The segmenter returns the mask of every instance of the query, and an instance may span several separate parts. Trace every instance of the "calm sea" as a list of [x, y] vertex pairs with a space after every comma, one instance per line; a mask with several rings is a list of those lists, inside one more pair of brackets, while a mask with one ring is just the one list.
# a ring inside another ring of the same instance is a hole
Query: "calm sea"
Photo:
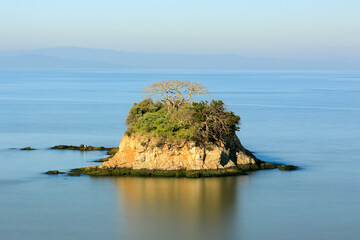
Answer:
[[[133, 70], [129, 71], [91, 71], [87, 70], [65, 71], [16, 71], [0, 70], [0, 239], [9, 240], [68, 239], [84, 240], [101, 239], [208, 239], [267, 240], [310, 239], [345, 240], [360, 239], [360, 72], [341, 71], [323, 72], [274, 72], [178, 71]], [[88, 152], [49, 150], [51, 146], [62, 144], [81, 144], [110, 147], [117, 146], [126, 129], [124, 122], [128, 110], [134, 102], [142, 100], [141, 89], [150, 83], [167, 79], [194, 80], [204, 84], [208, 87], [214, 99], [223, 99], [231, 110], [241, 116], [241, 129], [238, 134], [243, 144], [263, 160], [300, 166], [300, 170], [292, 172], [273, 170], [260, 171], [247, 176], [201, 179], [176, 179], [124, 177], [103, 178], [56, 176], [49, 176], [41, 173], [51, 169], [67, 170], [73, 168], [94, 165], [93, 161], [104, 157], [105, 152]], [[37, 151], [21, 151], [17, 148], [31, 146]]]

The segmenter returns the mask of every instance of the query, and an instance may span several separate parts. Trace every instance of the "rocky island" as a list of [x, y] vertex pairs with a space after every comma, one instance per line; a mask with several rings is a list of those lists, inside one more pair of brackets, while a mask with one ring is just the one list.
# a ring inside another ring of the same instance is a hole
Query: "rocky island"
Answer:
[[120, 143], [118, 151], [101, 165], [71, 170], [68, 174], [73, 175], [84, 174], [98, 176], [138, 175], [145, 176], [207, 177], [211, 176], [240, 175], [253, 170], [278, 168], [284, 170], [293, 170], [291, 166], [279, 166], [275, 164], [264, 162], [255, 157], [251, 152], [243, 147], [236, 133], [240, 128], [240, 117], [228, 110], [222, 100], [202, 101], [194, 101], [193, 96], [198, 95], [205, 95], [209, 93], [203, 85], [189, 81], [169, 80], [151, 84], [143, 90], [149, 94], [145, 100], [134, 104], [130, 110], [126, 120], [128, 128]]

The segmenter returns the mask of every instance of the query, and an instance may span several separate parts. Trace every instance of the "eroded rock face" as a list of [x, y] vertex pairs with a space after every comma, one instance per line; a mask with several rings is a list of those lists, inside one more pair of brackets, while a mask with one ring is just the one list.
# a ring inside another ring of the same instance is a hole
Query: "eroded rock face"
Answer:
[[211, 144], [205, 148], [198, 146], [193, 142], [183, 142], [179, 144], [172, 144], [166, 143], [162, 145], [158, 143], [157, 139], [134, 135], [130, 136], [124, 135], [120, 143], [118, 152], [108, 161], [103, 163], [99, 168], [115, 168], [113, 167], [123, 168], [157, 170], [212, 170], [232, 168], [240, 165], [260, 163], [258, 159], [241, 145], [239, 138], [235, 134], [220, 146]]

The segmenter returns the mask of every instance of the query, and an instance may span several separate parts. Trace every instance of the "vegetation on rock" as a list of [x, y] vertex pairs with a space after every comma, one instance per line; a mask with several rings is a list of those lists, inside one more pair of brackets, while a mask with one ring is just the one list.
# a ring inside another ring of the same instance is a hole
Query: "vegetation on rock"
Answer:
[[[169, 80], [150, 85], [145, 91], [154, 93], [152, 95], [159, 94], [164, 98], [161, 100], [155, 100], [148, 98], [138, 103], [135, 103], [128, 113], [126, 124], [128, 125], [127, 134], [130, 135], [134, 133], [147, 134], [152, 137], [158, 137], [159, 139], [174, 140], [190, 140], [203, 145], [207, 142], [215, 143], [224, 139], [239, 130], [240, 118], [231, 111], [228, 111], [223, 101], [219, 100], [191, 102], [191, 97], [196, 94], [207, 94], [208, 92], [205, 87], [194, 82], [185, 82], [181, 85], [182, 81], [173, 81]], [[186, 98], [185, 93], [189, 93]]]

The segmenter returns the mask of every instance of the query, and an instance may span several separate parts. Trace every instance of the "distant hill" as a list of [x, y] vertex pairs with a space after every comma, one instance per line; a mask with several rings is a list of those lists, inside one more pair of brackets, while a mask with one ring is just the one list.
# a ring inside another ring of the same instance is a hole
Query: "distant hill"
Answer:
[[349, 58], [339, 59], [307, 59], [303, 60], [289, 59], [265, 58], [250, 58], [232, 54], [208, 55], [193, 55], [127, 52], [111, 50], [69, 47], [61, 47], [57, 48], [53, 48], [30, 50], [24, 50], [0, 52], [0, 68], [84, 68], [148, 68], [171, 69], [232, 69], [236, 70], [259, 69], [360, 69], [360, 59], [353, 59]]

